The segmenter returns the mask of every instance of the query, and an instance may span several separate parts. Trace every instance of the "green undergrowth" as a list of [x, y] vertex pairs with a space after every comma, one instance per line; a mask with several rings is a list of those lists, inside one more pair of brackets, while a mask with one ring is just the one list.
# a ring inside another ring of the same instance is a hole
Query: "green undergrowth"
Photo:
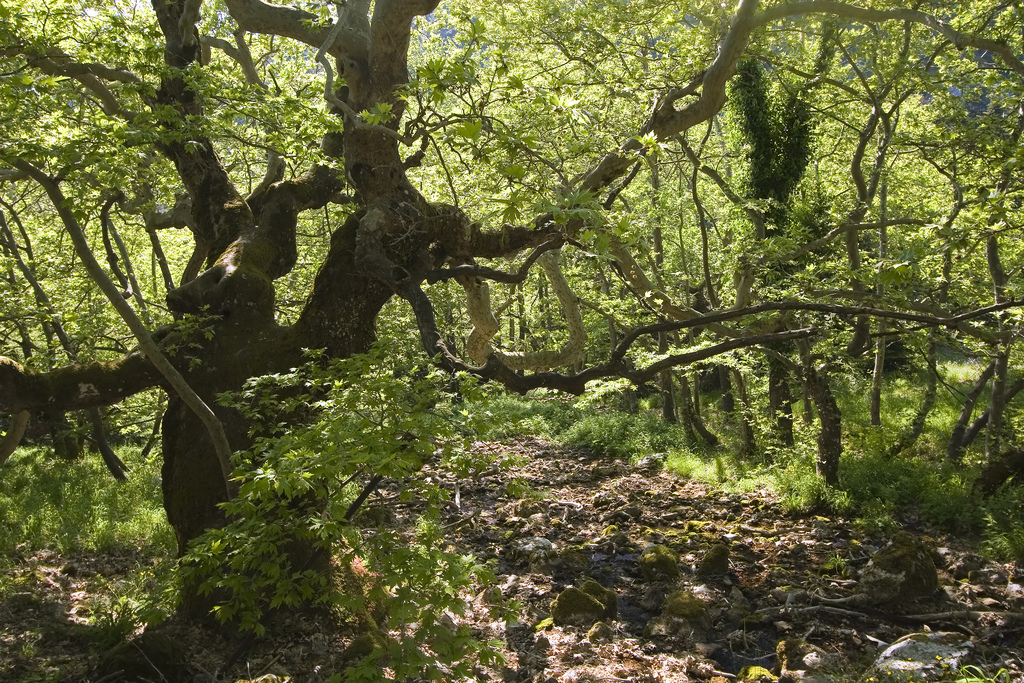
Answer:
[[0, 552], [7, 554], [17, 551], [24, 553], [46, 548], [62, 552], [89, 550], [107, 550], [119, 547], [146, 549], [156, 554], [174, 553], [175, 539], [163, 509], [159, 476], [160, 464], [158, 459], [147, 461], [140, 459], [138, 447], [122, 447], [117, 449], [119, 455], [131, 469], [127, 481], [120, 482], [112, 478], [98, 455], [92, 454], [71, 462], [58, 459], [46, 448], [20, 448], [2, 469], [3, 485], [0, 489]]
[[676, 425], [669, 424], [649, 413], [631, 414], [615, 410], [586, 405], [582, 406], [573, 401], [559, 398], [525, 398], [508, 394], [500, 394], [487, 401], [487, 409], [495, 419], [491, 419], [479, 434], [480, 438], [497, 440], [518, 435], [528, 435], [546, 439], [571, 447], [586, 447], [599, 454], [615, 458], [633, 458], [653, 453], [666, 452], [678, 446], [683, 438], [683, 431]]

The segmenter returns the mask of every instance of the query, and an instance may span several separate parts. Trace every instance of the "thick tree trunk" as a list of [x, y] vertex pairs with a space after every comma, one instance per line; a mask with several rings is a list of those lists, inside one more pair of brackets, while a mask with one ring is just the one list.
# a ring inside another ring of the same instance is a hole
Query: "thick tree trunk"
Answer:
[[841, 413], [825, 377], [814, 366], [806, 366], [804, 371], [808, 381], [808, 387], [817, 409], [821, 426], [817, 442], [817, 450], [816, 471], [829, 486], [839, 485], [839, 462], [843, 450], [841, 426]]
[[972, 492], [985, 496], [989, 496], [995, 493], [1001, 486], [1012, 478], [1024, 475], [1024, 451], [1016, 450], [1004, 454], [999, 458], [989, 462], [974, 483]]
[[789, 382], [789, 372], [785, 365], [776, 358], [768, 356], [767, 361], [769, 373], [769, 406], [770, 420], [774, 423], [776, 436], [783, 445], [792, 446], [794, 442], [792, 407], [792, 399]]

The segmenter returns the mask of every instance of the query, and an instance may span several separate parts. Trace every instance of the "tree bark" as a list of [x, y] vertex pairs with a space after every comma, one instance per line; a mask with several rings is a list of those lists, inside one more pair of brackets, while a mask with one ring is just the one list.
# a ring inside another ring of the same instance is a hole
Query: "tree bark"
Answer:
[[740, 428], [742, 444], [741, 449], [744, 455], [750, 456], [756, 453], [757, 447], [754, 431], [751, 421], [752, 408], [746, 388], [744, 377], [739, 369], [733, 367], [732, 372], [734, 387], [741, 406], [740, 415]]
[[768, 366], [769, 376], [769, 409], [770, 419], [774, 425], [776, 436], [783, 445], [790, 446], [794, 445], [794, 439], [792, 409], [792, 397], [789, 382], [789, 372], [785, 365], [777, 359], [767, 355], [766, 362]]
[[812, 366], [806, 366], [804, 370], [811, 396], [817, 408], [821, 427], [817, 440], [817, 449], [816, 470], [828, 486], [837, 486], [839, 482], [839, 462], [843, 450], [841, 424], [841, 413], [826, 379], [821, 372]]

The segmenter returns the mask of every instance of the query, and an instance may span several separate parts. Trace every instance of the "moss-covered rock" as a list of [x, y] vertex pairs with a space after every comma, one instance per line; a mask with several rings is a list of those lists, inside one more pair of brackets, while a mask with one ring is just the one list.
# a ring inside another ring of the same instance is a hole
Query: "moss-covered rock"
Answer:
[[574, 579], [578, 576], [586, 572], [590, 565], [590, 559], [586, 553], [578, 550], [569, 549], [557, 554], [555, 562], [555, 571], [570, 576]]
[[646, 580], [662, 580], [671, 581], [679, 576], [679, 557], [677, 553], [666, 546], [658, 544], [653, 544], [646, 547], [638, 559], [641, 572]]
[[729, 550], [727, 546], [723, 544], [715, 544], [705, 553], [698, 564], [696, 572], [699, 577], [708, 577], [727, 573], [729, 570]]
[[590, 578], [585, 578], [579, 585], [580, 590], [597, 599], [604, 607], [603, 618], [608, 619], [615, 619], [617, 616], [617, 609], [618, 595], [614, 590], [605, 587], [596, 581]]
[[741, 669], [737, 675], [736, 680], [743, 683], [775, 683], [778, 679], [766, 668], [759, 666], [748, 666]]
[[860, 577], [857, 589], [867, 602], [875, 604], [896, 603], [934, 593], [939, 585], [937, 571], [930, 548], [920, 539], [912, 534], [901, 531], [896, 534], [889, 544], [876, 552]]
[[682, 590], [671, 593], [666, 599], [662, 607], [662, 615], [677, 618], [685, 619], [695, 623], [704, 628], [710, 627], [711, 621], [707, 606], [702, 600], [689, 591]]
[[667, 596], [662, 607], [661, 615], [650, 622], [647, 629], [649, 635], [669, 635], [690, 638], [694, 640], [699, 640], [705, 637], [706, 633], [712, 626], [712, 620], [707, 605], [699, 598], [689, 591], [682, 590], [674, 592]]
[[600, 600], [576, 587], [568, 587], [557, 596], [551, 604], [551, 617], [555, 625], [562, 626], [568, 625], [589, 626], [603, 617], [606, 607]]

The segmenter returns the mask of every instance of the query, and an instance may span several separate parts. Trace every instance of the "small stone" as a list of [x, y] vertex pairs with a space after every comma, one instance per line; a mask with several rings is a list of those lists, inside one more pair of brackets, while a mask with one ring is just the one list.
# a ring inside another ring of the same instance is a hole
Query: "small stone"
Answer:
[[590, 558], [584, 553], [577, 550], [567, 550], [558, 555], [555, 561], [556, 570], [563, 571], [574, 576], [581, 574], [587, 570], [590, 564]]
[[955, 579], [960, 580], [967, 579], [971, 572], [980, 569], [984, 566], [984, 559], [979, 555], [968, 553], [948, 564], [949, 571]]
[[666, 599], [667, 595], [666, 591], [659, 586], [655, 585], [648, 588], [640, 600], [640, 604], [646, 609], [653, 612], [661, 609]]
[[968, 581], [973, 584], [985, 584], [999, 586], [1003, 586], [1007, 585], [1009, 580], [1007, 574], [1001, 570], [993, 568], [983, 568], [968, 572]]

